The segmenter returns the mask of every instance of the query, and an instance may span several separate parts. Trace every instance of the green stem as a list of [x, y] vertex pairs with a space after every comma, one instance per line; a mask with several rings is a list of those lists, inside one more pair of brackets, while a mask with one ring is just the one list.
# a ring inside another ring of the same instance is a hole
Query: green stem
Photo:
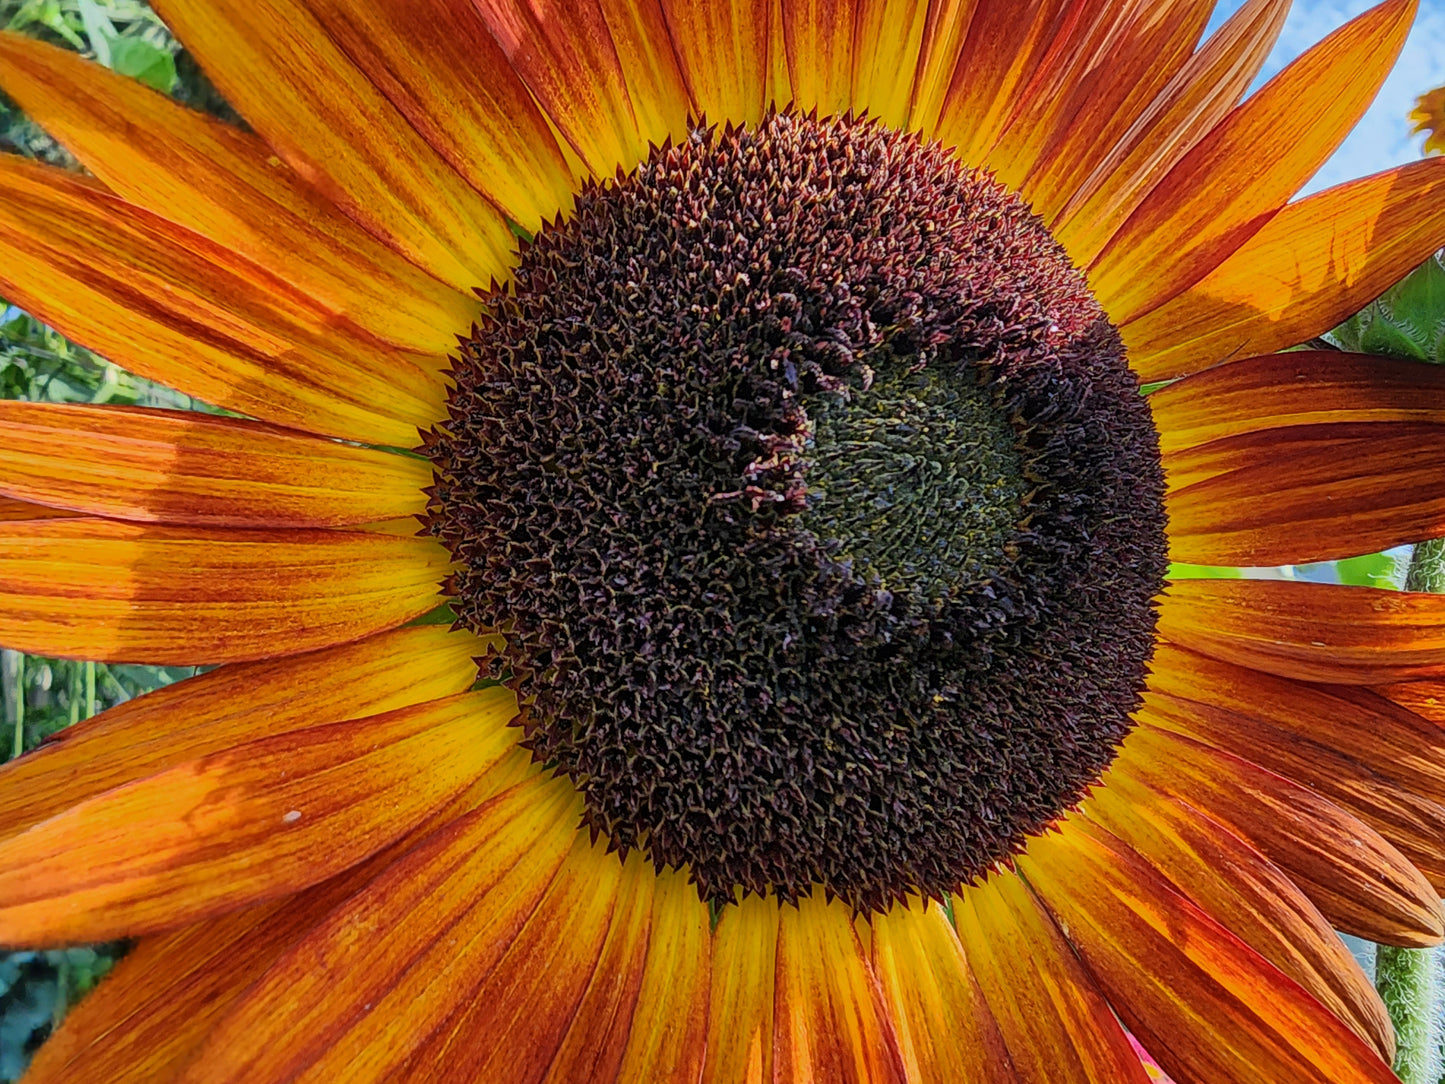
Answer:
[[[1445, 971], [1445, 958], [1439, 948], [1417, 950], [1380, 946], [1376, 958], [1376, 986], [1391, 1018], [1398, 1039], [1394, 1070], [1404, 1084], [1439, 1084], [1441, 1077], [1442, 1018], [1445, 1014], [1445, 1000], [1441, 974]], [[1434, 540], [1416, 545], [1405, 580], [1406, 590], [1445, 593], [1445, 540]]]
[[5, 649], [0, 651], [0, 686], [3, 686], [5, 716], [13, 731], [11, 758], [19, 757], [24, 752], [25, 676], [25, 656], [19, 651]]

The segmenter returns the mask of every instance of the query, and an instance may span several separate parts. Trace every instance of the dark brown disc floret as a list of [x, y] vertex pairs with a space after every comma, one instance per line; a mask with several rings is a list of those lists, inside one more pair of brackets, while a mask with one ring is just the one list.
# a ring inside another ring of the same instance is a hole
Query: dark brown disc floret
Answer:
[[578, 786], [590, 824], [623, 850], [642, 846], [658, 866], [687, 864], [707, 899], [771, 891], [788, 900], [820, 884], [866, 912], [914, 890], [938, 897], [1008, 856], [1081, 796], [1110, 762], [1140, 700], [1166, 558], [1158, 441], [1115, 332], [1062, 250], [1019, 197], [918, 138], [855, 118], [820, 120], [784, 111], [752, 127], [696, 128], [685, 143], [658, 150], [630, 177], [584, 190], [573, 213], [525, 244], [512, 286], [488, 296], [488, 315], [461, 347], [447, 419], [425, 441], [436, 475], [428, 522], [458, 563], [448, 589], [462, 624], [502, 633], [506, 644], [480, 668], [520, 692], [527, 747]]

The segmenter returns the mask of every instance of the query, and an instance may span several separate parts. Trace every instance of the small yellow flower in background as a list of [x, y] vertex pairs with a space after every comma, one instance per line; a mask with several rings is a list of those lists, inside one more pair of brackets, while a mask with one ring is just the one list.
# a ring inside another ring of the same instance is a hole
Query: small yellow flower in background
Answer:
[[1414, 122], [1412, 133], [1428, 133], [1423, 147], [1424, 153], [1445, 153], [1445, 85], [1420, 96], [1409, 116], [1410, 120]]
[[120, 365], [243, 416], [0, 402], [0, 645], [69, 657], [216, 667], [88, 720], [0, 771], [0, 943], [31, 946], [135, 937], [138, 945], [36, 1056], [29, 1081], [837, 1081], [1318, 1082], [1389, 1082], [1394, 1038], [1382, 1003], [1333, 930], [1409, 947], [1445, 935], [1445, 598], [1316, 583], [1166, 578], [1168, 565], [1271, 565], [1340, 558], [1444, 534], [1445, 371], [1357, 354], [1277, 351], [1324, 333], [1445, 243], [1445, 161], [1417, 162], [1289, 202], [1361, 116], [1392, 65], [1416, 11], [1414, 0], [1385, 0], [1242, 98], [1283, 25], [1287, 0], [1252, 0], [1197, 49], [1212, 2], [745, 0], [162, 0], [155, 6], [251, 128], [230, 128], [70, 53], [0, 34], [0, 86], [88, 167], [87, 177], [0, 158], [0, 294]]

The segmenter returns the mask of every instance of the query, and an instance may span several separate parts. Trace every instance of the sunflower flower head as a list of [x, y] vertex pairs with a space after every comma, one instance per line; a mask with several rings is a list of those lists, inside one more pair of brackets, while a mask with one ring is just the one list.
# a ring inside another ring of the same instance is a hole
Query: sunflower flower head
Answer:
[[1445, 240], [1445, 161], [1427, 160], [1291, 201], [1363, 112], [1409, 30], [1414, 0], [1384, 0], [1244, 97], [1282, 25], [1286, 0], [1251, 0], [1200, 44], [1213, 4], [746, 0], [160, 0], [156, 8], [250, 127], [230, 127], [63, 51], [0, 33], [0, 86], [72, 151], [90, 177], [0, 158], [0, 292], [77, 341], [231, 414], [0, 402], [0, 644], [70, 657], [213, 667], [102, 714], [0, 772], [0, 942], [37, 946], [133, 937], [137, 947], [36, 1056], [31, 1081], [833, 1082], [962, 1081], [1388, 1083], [1395, 1040], [1383, 1004], [1334, 930], [1406, 947], [1439, 942], [1445, 881], [1445, 607], [1435, 595], [1280, 581], [1187, 578], [1178, 568], [1327, 561], [1445, 534], [1438, 497], [1445, 390], [1439, 369], [1338, 351], [1293, 351], [1375, 297]]

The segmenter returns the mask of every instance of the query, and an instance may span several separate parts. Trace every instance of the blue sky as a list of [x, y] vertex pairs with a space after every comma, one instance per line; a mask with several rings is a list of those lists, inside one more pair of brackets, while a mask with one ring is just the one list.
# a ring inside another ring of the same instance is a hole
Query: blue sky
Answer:
[[[1420, 0], [1419, 14], [1395, 68], [1366, 116], [1305, 189], [1309, 192], [1390, 166], [1419, 158], [1423, 136], [1410, 136], [1406, 117], [1418, 95], [1445, 82], [1445, 0]], [[1281, 69], [1287, 62], [1349, 19], [1373, 6], [1374, 0], [1295, 0], [1279, 39], [1261, 74], [1261, 81]], [[1241, 5], [1242, 0], [1221, 0], [1209, 28], [1211, 32]]]

